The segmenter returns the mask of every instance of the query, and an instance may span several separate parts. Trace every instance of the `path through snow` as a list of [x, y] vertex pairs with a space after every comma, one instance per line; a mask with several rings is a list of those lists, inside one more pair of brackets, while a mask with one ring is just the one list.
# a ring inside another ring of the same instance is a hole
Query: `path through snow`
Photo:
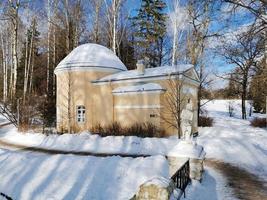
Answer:
[[256, 176], [250, 173], [245, 170], [239, 168], [228, 163], [225, 163], [221, 161], [211, 160], [213, 159], [209, 159], [204, 161], [206, 166], [214, 168], [218, 170], [222, 173], [225, 178], [227, 183], [233, 190], [234, 194], [238, 199], [245, 200], [266, 200], [267, 198], [267, 187], [266, 182], [260, 179]]
[[[211, 127], [199, 128], [199, 136], [197, 140], [199, 144], [203, 145], [207, 154], [206, 157], [218, 160], [235, 165], [252, 173], [265, 180], [267, 180], [267, 131], [266, 129], [251, 127], [249, 122], [252, 118], [245, 120], [240, 119], [240, 101], [238, 100], [233, 101], [221, 100], [217, 100], [207, 103], [205, 107], [208, 112], [208, 115], [214, 118], [215, 124]], [[229, 101], [234, 106], [235, 112], [235, 117], [229, 117], [227, 110], [227, 108]]]

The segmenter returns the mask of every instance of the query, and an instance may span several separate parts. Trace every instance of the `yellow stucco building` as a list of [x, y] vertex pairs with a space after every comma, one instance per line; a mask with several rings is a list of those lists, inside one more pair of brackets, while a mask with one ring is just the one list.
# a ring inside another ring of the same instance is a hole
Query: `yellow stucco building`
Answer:
[[138, 62], [136, 70], [128, 70], [116, 55], [110, 50], [103, 46], [95, 44], [85, 44], [76, 48], [58, 64], [55, 70], [57, 81], [57, 130], [60, 132], [66, 132], [70, 130], [74, 132], [89, 130], [96, 125], [100, 124], [104, 126], [114, 122], [119, 122], [121, 125], [126, 126], [136, 123], [150, 122], [159, 127], [165, 129], [167, 135], [177, 134], [177, 130], [166, 121], [174, 117], [166, 112], [170, 107], [171, 97], [177, 96], [177, 90], [174, 89], [173, 85], [179, 82], [179, 98], [184, 100], [181, 104], [181, 109], [187, 102], [191, 101], [193, 108], [194, 116], [192, 126], [193, 132], [197, 132], [197, 104], [196, 100], [199, 83], [199, 78], [193, 66], [189, 65], [165, 66], [153, 68], [146, 68], [142, 62]]

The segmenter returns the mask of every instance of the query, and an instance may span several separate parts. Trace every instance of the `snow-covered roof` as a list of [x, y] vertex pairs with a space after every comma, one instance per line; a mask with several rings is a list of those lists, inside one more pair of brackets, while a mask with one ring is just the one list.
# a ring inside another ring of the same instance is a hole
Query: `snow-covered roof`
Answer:
[[153, 92], [162, 91], [166, 90], [162, 88], [161, 85], [160, 85], [156, 83], [146, 83], [148, 84], [143, 84], [127, 86], [119, 87], [113, 90], [112, 93], [115, 94], [134, 93], [139, 92]]
[[109, 49], [103, 46], [96, 44], [91, 43], [87, 43], [79, 46], [73, 50], [59, 63], [55, 70], [55, 74], [59, 71], [66, 70], [88, 70], [100, 69], [106, 71], [104, 70], [122, 71], [126, 71], [127, 69], [125, 66], [117, 56]]
[[134, 70], [130, 70], [117, 73], [110, 75], [107, 76], [95, 81], [93, 81], [94, 83], [103, 82], [115, 81], [131, 79], [148, 78], [162, 76], [170, 75], [175, 74], [182, 73], [189, 70], [189, 69], [193, 68], [193, 65], [189, 64], [183, 64], [185, 65], [169, 66], [164, 66], [153, 68], [146, 68], [144, 74], [140, 75], [136, 69]]

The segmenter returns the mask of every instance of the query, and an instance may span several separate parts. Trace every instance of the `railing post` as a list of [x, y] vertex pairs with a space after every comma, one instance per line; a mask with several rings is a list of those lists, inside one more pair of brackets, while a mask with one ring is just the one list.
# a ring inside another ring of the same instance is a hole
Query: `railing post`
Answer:
[[190, 171], [189, 164], [189, 160], [187, 160], [182, 166], [181, 168], [176, 171], [176, 172], [172, 177], [172, 179], [175, 183], [176, 187], [180, 189], [184, 195], [184, 197], [186, 196], [185, 191], [186, 187], [190, 181], [190, 176], [189, 169]]

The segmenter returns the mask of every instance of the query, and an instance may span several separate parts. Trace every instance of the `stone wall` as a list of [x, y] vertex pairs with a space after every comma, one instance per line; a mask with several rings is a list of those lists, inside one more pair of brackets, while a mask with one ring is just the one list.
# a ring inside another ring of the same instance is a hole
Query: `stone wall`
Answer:
[[137, 193], [131, 200], [168, 200], [172, 197], [171, 196], [178, 194], [178, 193], [172, 180], [161, 177], [156, 177], [146, 182], [139, 187], [139, 191]]

